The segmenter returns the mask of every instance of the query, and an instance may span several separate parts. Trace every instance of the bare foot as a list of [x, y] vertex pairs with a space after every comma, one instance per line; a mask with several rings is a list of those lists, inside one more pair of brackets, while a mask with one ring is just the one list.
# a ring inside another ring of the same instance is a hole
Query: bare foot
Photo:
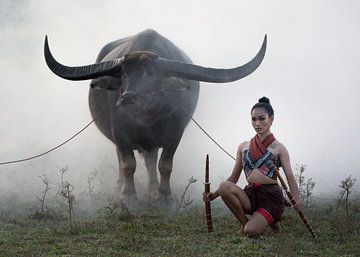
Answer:
[[244, 231], [244, 227], [241, 227], [236, 233], [241, 236], [245, 236]]
[[279, 221], [278, 221], [274, 223], [270, 226], [272, 230], [276, 233], [280, 233], [281, 231], [281, 226]]

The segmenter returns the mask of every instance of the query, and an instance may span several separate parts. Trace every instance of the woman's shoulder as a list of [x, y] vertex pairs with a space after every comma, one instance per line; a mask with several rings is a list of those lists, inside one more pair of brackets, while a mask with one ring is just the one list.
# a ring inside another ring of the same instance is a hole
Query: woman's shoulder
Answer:
[[242, 152], [247, 149], [249, 148], [249, 143], [251, 142], [247, 141], [243, 141], [245, 142], [240, 143], [238, 149], [238, 150]]
[[248, 149], [249, 142], [247, 141], [243, 141], [245, 142], [240, 143], [237, 150], [237, 157], [241, 157], [243, 153], [246, 149]]
[[287, 152], [287, 148], [286, 147], [283, 143], [276, 139], [272, 144], [271, 142], [270, 148], [271, 148], [275, 149], [277, 153], [282, 154], [280, 153], [285, 153]]

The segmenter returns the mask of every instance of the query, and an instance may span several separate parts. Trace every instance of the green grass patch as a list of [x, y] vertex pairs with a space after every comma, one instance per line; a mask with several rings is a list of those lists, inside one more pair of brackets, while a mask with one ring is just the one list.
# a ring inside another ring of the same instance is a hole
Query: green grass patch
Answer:
[[308, 210], [306, 212], [318, 236], [318, 240], [313, 240], [300, 219], [292, 209], [287, 209], [282, 220], [282, 230], [281, 234], [275, 234], [269, 229], [259, 238], [251, 239], [238, 235], [239, 224], [230, 213], [220, 208], [213, 209], [213, 217], [214, 232], [210, 234], [206, 231], [203, 209], [198, 207], [179, 214], [163, 213], [158, 214], [150, 213], [134, 216], [123, 214], [112, 214], [100, 215], [95, 219], [84, 221], [76, 220], [73, 230], [69, 230], [69, 225], [66, 219], [43, 220], [26, 218], [18, 219], [13, 219], [5, 215], [0, 215], [0, 256], [360, 256], [360, 224], [359, 213], [352, 212], [348, 220], [344, 212], [326, 207]]

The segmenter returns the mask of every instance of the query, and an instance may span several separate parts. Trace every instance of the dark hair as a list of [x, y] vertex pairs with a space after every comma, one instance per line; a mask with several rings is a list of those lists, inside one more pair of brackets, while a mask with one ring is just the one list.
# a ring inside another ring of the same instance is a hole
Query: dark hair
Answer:
[[256, 104], [252, 107], [251, 112], [256, 108], [264, 108], [267, 113], [268, 113], [269, 117], [272, 117], [274, 115], [274, 111], [270, 103], [270, 99], [264, 96], [265, 97], [261, 97]]

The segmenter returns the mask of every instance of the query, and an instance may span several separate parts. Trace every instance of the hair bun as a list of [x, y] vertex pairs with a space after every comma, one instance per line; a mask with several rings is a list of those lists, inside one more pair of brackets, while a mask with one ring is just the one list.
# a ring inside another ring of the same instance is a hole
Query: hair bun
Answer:
[[264, 96], [262, 97], [257, 101], [260, 103], [265, 103], [270, 105], [270, 101], [269, 98], [268, 98]]

